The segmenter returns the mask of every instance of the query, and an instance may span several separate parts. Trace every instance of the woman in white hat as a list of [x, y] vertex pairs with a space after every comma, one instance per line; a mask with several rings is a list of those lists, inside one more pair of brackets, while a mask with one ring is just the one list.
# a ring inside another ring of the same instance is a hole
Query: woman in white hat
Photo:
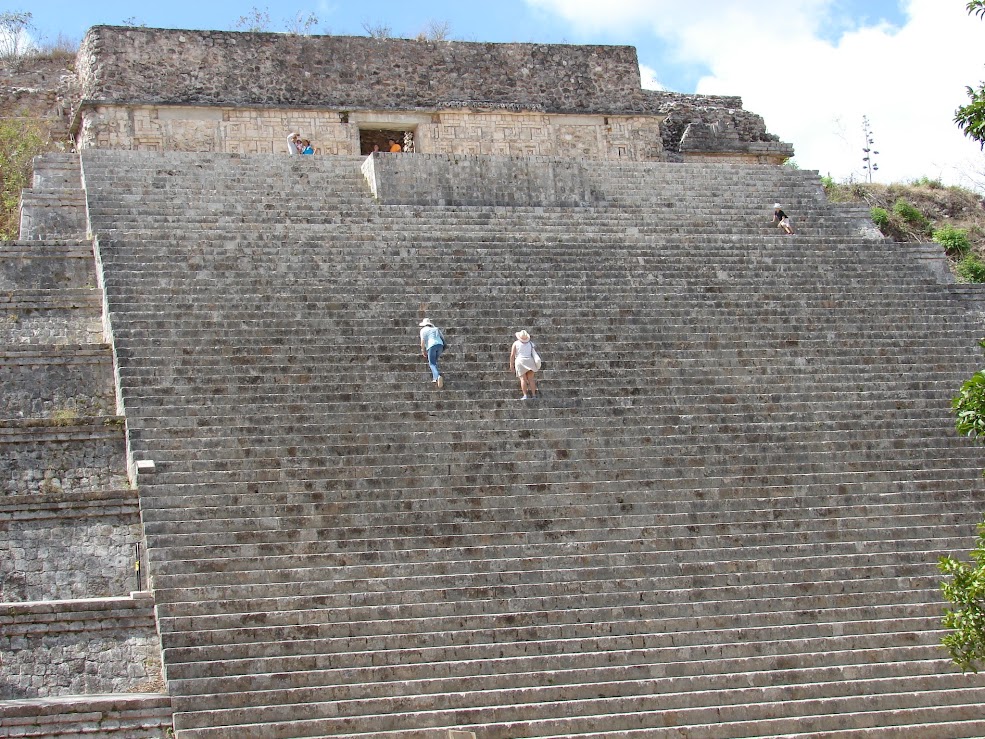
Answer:
[[774, 203], [774, 212], [772, 222], [777, 223], [778, 227], [787, 234], [793, 234], [793, 230], [789, 218], [782, 209], [780, 203]]
[[537, 392], [535, 373], [542, 365], [534, 343], [530, 339], [529, 333], [524, 329], [515, 334], [517, 340], [512, 344], [509, 360], [509, 371], [514, 371], [519, 379], [520, 388], [522, 393], [522, 400], [536, 398]]
[[432, 381], [440, 389], [444, 387], [444, 381], [438, 366], [438, 360], [445, 347], [444, 337], [440, 329], [434, 326], [430, 319], [424, 318], [419, 324], [421, 353], [427, 360], [433, 377]]

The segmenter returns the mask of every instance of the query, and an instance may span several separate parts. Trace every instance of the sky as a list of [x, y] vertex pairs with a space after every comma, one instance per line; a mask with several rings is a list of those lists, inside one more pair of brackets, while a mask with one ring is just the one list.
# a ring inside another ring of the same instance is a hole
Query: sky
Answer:
[[[687, 93], [741, 96], [744, 108], [764, 117], [769, 131], [794, 146], [796, 166], [844, 181], [909, 182], [923, 177], [985, 190], [985, 155], [978, 144], [966, 138], [953, 122], [954, 110], [968, 100], [965, 88], [985, 80], [985, 20], [967, 14], [965, 0], [710, 0], [701, 3], [678, 0], [500, 0], [491, 4], [440, 0], [356, 2], [352, 0], [298, 0], [283, 2], [217, 0], [207, 3], [179, 0], [150, 4], [105, 0], [67, 3], [63, 0], [31, 0], [20, 5], [7, 2], [0, 10], [31, 12], [37, 40], [81, 39], [88, 27], [101, 24], [178, 28], [237, 30], [238, 20], [257, 11], [269, 13], [271, 31], [284, 30], [293, 16], [316, 17], [311, 33], [366, 35], [368, 28], [388, 27], [394, 37], [415, 37], [433, 23], [446, 27], [451, 40], [594, 44], [628, 44], [636, 47], [645, 87]], [[867, 172], [863, 163], [866, 119], [869, 124], [877, 171]]]

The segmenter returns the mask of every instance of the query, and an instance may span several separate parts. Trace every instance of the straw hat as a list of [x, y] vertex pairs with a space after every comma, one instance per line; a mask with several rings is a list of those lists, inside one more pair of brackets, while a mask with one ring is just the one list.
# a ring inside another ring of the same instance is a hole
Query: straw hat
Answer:
[[522, 342], [526, 342], [530, 340], [530, 334], [525, 330], [521, 330], [515, 334], [516, 338]]
[[429, 318], [424, 318], [419, 324], [420, 327], [430, 326], [434, 325]]

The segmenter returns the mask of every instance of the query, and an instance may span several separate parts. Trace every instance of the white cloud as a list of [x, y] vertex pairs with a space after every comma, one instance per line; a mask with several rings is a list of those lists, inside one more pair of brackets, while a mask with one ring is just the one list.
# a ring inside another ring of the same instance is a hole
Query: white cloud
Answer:
[[[544, 9], [556, 13], [580, 31], [603, 29], [615, 33], [646, 28], [673, 50], [668, 63], [700, 64], [710, 72], [696, 84], [695, 93], [741, 95], [745, 108], [763, 116], [770, 131], [795, 146], [797, 164], [842, 179], [861, 176], [862, 116], [868, 116], [879, 152], [880, 181], [902, 181], [922, 176], [939, 177], [946, 182], [962, 182], [961, 171], [985, 169], [985, 158], [978, 145], [964, 137], [952, 122], [954, 109], [966, 101], [965, 85], [977, 84], [985, 75], [985, 21], [966, 15], [965, 4], [956, 0], [906, 0], [902, 6], [908, 20], [900, 29], [884, 24], [855, 28], [854, 18], [835, 17], [833, 0], [770, 0], [754, 4], [739, 0], [720, 0], [712, 4], [682, 3], [677, 0], [612, 0], [604, 4], [591, 0], [528, 0]], [[860, 18], [869, 7], [864, 0], [856, 1]], [[644, 78], [658, 79], [660, 71], [644, 70]]]
[[648, 66], [640, 64], [641, 83], [642, 89], [653, 90], [667, 90], [666, 86], [659, 81], [656, 70]]

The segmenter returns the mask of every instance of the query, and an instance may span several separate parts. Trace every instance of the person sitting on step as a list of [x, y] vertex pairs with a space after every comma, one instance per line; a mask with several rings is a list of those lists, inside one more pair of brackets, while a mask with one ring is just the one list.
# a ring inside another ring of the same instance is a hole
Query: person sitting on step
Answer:
[[779, 228], [789, 235], [794, 233], [789, 218], [781, 208], [780, 203], [774, 203], [774, 212], [772, 222], [777, 223]]

